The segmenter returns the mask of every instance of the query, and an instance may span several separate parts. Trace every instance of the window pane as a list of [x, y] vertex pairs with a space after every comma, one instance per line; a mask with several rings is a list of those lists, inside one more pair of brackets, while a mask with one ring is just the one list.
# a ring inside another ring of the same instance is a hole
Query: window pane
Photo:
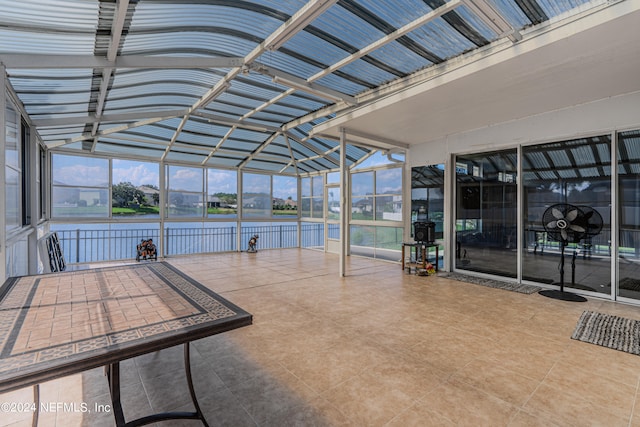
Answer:
[[339, 184], [340, 180], [340, 173], [338, 172], [329, 172], [331, 173], [327, 173], [327, 184]]
[[74, 187], [54, 186], [52, 192], [52, 217], [109, 217], [109, 190], [89, 187]]
[[352, 210], [351, 215], [353, 220], [373, 220], [373, 197], [358, 197], [354, 196], [352, 199]]
[[436, 238], [440, 239], [443, 238], [444, 205], [444, 164], [425, 166], [412, 168], [411, 193], [412, 204], [411, 207], [411, 223], [418, 221], [430, 221], [435, 223]]
[[351, 175], [352, 191], [352, 195], [371, 195], [374, 193], [373, 182], [373, 172], [363, 172], [361, 173], [356, 173]]
[[5, 139], [5, 165], [14, 169], [19, 169], [20, 165], [18, 146], [18, 139], [19, 135], [18, 133], [20, 120], [19, 116], [11, 104], [12, 103], [7, 101], [5, 115], [6, 122]]
[[5, 169], [6, 173], [5, 180], [6, 178], [5, 187], [5, 209], [4, 209], [6, 217], [6, 231], [10, 230], [20, 228], [21, 224], [20, 217], [20, 209], [19, 173], [12, 168], [6, 167]]
[[242, 194], [243, 209], [242, 213], [243, 217], [260, 218], [269, 218], [271, 215], [272, 200], [271, 202], [271, 180], [269, 175], [245, 173], [243, 173], [243, 196]]
[[168, 198], [167, 202], [168, 208], [167, 212], [169, 217], [184, 217], [188, 216], [203, 217], [205, 207], [203, 181], [204, 170], [200, 168], [183, 167], [171, 165], [167, 167], [168, 185]]
[[52, 159], [53, 168], [52, 173], [52, 217], [108, 217], [110, 204], [109, 195], [109, 161], [105, 159], [53, 154]]
[[109, 187], [109, 161], [106, 159], [54, 154], [52, 158], [53, 171], [52, 172], [54, 185], [80, 186], [89, 187]]
[[293, 218], [297, 217], [297, 183], [298, 181], [296, 177], [282, 176], [274, 176], [272, 177], [273, 183], [273, 215], [280, 218]]
[[398, 195], [396, 196], [377, 196], [375, 201], [376, 207], [376, 211], [375, 220], [394, 221], [402, 221], [402, 197]]
[[203, 169], [186, 167], [170, 166], [168, 168], [169, 190], [176, 190], [192, 192], [203, 192]]
[[301, 197], [310, 197], [311, 195], [311, 178], [302, 178], [301, 181]]
[[392, 169], [385, 169], [376, 171], [376, 194], [402, 194], [402, 168], [394, 168]]
[[207, 174], [208, 189], [207, 210], [209, 218], [235, 218], [237, 215], [237, 172], [230, 170], [208, 169]]
[[137, 218], [159, 218], [159, 200], [160, 196], [159, 181], [159, 165], [155, 163], [114, 159], [112, 159], [112, 215], [117, 216], [129, 216]]
[[313, 177], [312, 178], [312, 195], [315, 197], [323, 197], [324, 181], [322, 176], [315, 176]]
[[516, 246], [517, 210], [516, 184], [517, 156], [515, 149], [483, 154], [460, 156], [456, 159], [456, 226], [456, 268], [512, 277], [517, 277], [517, 255]]
[[328, 187], [328, 198], [327, 215], [327, 219], [334, 220], [340, 220], [340, 187], [335, 187]]
[[[523, 246], [523, 279], [558, 285], [563, 281], [565, 287], [574, 288], [595, 292], [610, 293], [610, 205], [611, 201], [610, 174], [611, 155], [609, 135], [568, 141], [523, 147], [522, 155], [524, 227]], [[590, 231], [586, 234], [573, 227], [568, 228], [563, 235], [557, 226], [557, 220], [576, 214], [575, 219], [567, 218], [568, 224], [573, 223]], [[593, 227], [597, 221], [602, 227], [597, 232]], [[564, 262], [564, 275], [559, 268]]]
[[307, 197], [306, 198], [302, 198], [301, 203], [301, 216], [303, 217], [307, 217], [307, 218], [311, 216], [311, 198]]
[[315, 218], [323, 218], [324, 216], [324, 198], [322, 197], [313, 197], [312, 200], [312, 217]]

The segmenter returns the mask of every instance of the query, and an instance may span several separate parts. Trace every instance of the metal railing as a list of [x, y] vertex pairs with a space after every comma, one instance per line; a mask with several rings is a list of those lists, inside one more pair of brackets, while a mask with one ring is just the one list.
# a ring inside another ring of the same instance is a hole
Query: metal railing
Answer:
[[[66, 263], [75, 264], [135, 259], [138, 245], [141, 240], [152, 238], [159, 248], [159, 228], [133, 229], [94, 229], [58, 230], [51, 228], [58, 233]], [[236, 251], [238, 229], [234, 226], [225, 226], [212, 228], [196, 227], [165, 228], [163, 248], [165, 256]], [[258, 249], [290, 248], [298, 246], [298, 224], [271, 224], [260, 226], [242, 226], [240, 230], [240, 250], [246, 250], [251, 236], [258, 234]], [[301, 228], [302, 240], [307, 247], [323, 245], [323, 224], [303, 224]]]

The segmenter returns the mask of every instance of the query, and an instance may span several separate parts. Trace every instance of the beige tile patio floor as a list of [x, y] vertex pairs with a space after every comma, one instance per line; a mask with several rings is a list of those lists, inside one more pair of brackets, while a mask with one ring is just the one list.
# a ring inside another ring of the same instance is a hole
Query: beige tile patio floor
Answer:
[[[434, 276], [426, 277], [405, 274], [398, 264], [353, 257], [348, 260], [347, 277], [338, 277], [338, 256], [308, 250], [290, 249], [172, 258], [168, 262], [254, 315], [254, 325], [194, 342], [192, 354], [195, 387], [210, 426], [640, 426], [640, 357], [569, 339], [582, 312], [587, 309], [640, 319], [640, 308], [591, 298], [587, 303], [573, 303], [479, 286]], [[182, 348], [178, 347], [122, 362], [125, 416], [131, 418], [162, 410], [191, 409], [182, 364]], [[110, 411], [95, 411], [96, 405], [109, 405], [107, 382], [101, 368], [42, 384], [41, 401], [47, 403], [66, 402], [87, 405], [91, 412], [60, 410], [40, 414], [40, 426], [111, 426], [114, 422]], [[29, 426], [32, 420], [29, 413], [0, 413], [1, 426]], [[0, 402], [32, 402], [31, 388], [0, 395]], [[165, 422], [157, 425], [199, 425], [199, 422]]]

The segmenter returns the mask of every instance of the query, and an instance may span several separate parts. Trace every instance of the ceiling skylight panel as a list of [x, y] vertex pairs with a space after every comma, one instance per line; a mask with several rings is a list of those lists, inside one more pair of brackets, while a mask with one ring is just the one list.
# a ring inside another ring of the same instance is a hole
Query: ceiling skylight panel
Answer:
[[0, 29], [0, 50], [4, 53], [38, 54], [77, 55], [92, 55], [94, 47], [94, 34], [67, 34], [45, 33], [41, 32], [29, 33], [22, 31], [13, 31]]
[[[319, 66], [324, 68], [334, 63], [339, 61], [352, 53], [338, 46], [305, 31], [301, 31], [285, 43], [282, 47], [294, 52], [303, 57], [311, 59]], [[302, 76], [298, 75], [303, 78], [307, 78], [309, 76]]]
[[477, 46], [441, 18], [438, 18], [408, 34], [410, 38], [421, 45], [427, 50], [442, 58], [451, 58]]
[[91, 88], [91, 78], [50, 79], [32, 78], [21, 78], [11, 77], [10, 81], [16, 92], [21, 93], [27, 92], [34, 93], [40, 92], [54, 94], [58, 92], [80, 92], [84, 91], [88, 93]]
[[267, 111], [261, 111], [251, 115], [250, 119], [252, 123], [257, 124], [259, 122], [269, 127], [279, 127], [285, 123], [291, 120], [293, 117], [280, 114], [274, 114]]
[[265, 133], [250, 130], [248, 129], [238, 128], [232, 133], [231, 139], [236, 140], [243, 140], [250, 141], [254, 143], [260, 143], [264, 141], [266, 137], [265, 138]]
[[580, 6], [589, 3], [593, 2], [590, 0], [538, 0], [538, 3], [540, 6], [549, 17], [554, 17], [562, 14], [570, 10]]
[[159, 124], [154, 124], [135, 127], [112, 135], [115, 136], [133, 136], [142, 139], [147, 139], [151, 142], [163, 141], [166, 142], [171, 140], [175, 132], [175, 128], [168, 126], [163, 126]]
[[234, 80], [230, 89], [231, 92], [237, 91], [237, 92], [250, 94], [251, 96], [262, 99], [265, 101], [271, 99], [281, 93], [281, 90], [272, 82], [270, 77], [257, 74], [251, 75], [246, 78], [237, 78]]
[[225, 34], [188, 31], [175, 32], [156, 34], [129, 34], [126, 39], [122, 50], [123, 55], [140, 54], [152, 54], [183, 53], [218, 56], [224, 54], [231, 56], [245, 56], [255, 48], [257, 42]]
[[145, 84], [139, 84], [135, 86], [127, 85], [123, 87], [113, 87], [109, 92], [109, 99], [115, 99], [128, 96], [147, 96], [162, 95], [170, 93], [183, 95], [191, 98], [193, 102], [202, 96], [207, 89], [200, 86], [195, 86], [188, 83], [172, 82], [150, 82]]
[[312, 26], [330, 34], [337, 35], [343, 39], [346, 44], [353, 46], [358, 50], [385, 36], [385, 33], [378, 30], [357, 16], [342, 7], [336, 7], [342, 5], [339, 1], [336, 6], [332, 7], [312, 22]]
[[524, 27], [531, 25], [531, 22], [514, 0], [490, 0], [490, 2], [507, 21], [513, 27], [518, 30]]
[[254, 96], [250, 93], [246, 93], [240, 92], [236, 90], [235, 86], [232, 86], [225, 94], [219, 97], [224, 101], [235, 105], [244, 107], [250, 110], [252, 110], [263, 104], [268, 100], [264, 98], [258, 98]]
[[287, 16], [274, 9], [270, 11], [266, 9], [257, 7], [256, 10], [245, 8], [242, 2], [228, 2], [225, 6], [223, 3], [213, 4], [190, 2], [188, 6], [179, 2], [171, 3], [142, 1], [137, 7], [131, 27], [133, 31], [148, 29], [168, 27], [182, 27], [186, 29], [190, 27], [215, 27], [235, 29], [240, 28], [250, 29], [254, 35], [264, 39], [283, 23], [276, 15]]
[[[194, 86], [196, 85], [206, 90], [216, 84], [222, 78], [219, 74], [210, 70], [200, 69], [136, 69], [134, 70], [118, 71], [114, 77], [114, 87], [123, 87], [148, 83], [152, 82], [175, 81], [181, 81]], [[188, 58], [185, 62], [187, 64]]]
[[390, 64], [396, 69], [402, 72], [409, 74], [432, 64], [430, 61], [410, 50], [406, 48], [396, 41], [393, 41], [370, 53], [369, 56], [383, 63]]
[[407, 0], [388, 2], [377, 0], [356, 0], [352, 2], [358, 4], [377, 16], [384, 16], [385, 21], [397, 28], [399, 28], [415, 20], [432, 11], [432, 9], [422, 0]]
[[76, 104], [83, 104], [85, 105], [89, 102], [90, 94], [86, 92], [72, 93], [60, 93], [56, 94], [48, 93], [41, 93], [31, 92], [33, 93], [18, 92], [24, 105], [37, 105], [46, 106], [51, 105], [52, 108], [58, 108], [62, 105], [69, 104], [69, 105]]
[[333, 89], [344, 93], [350, 95], [355, 95], [360, 93], [367, 89], [372, 88], [365, 83], [372, 83], [370, 82], [362, 82], [362, 84], [348, 80], [339, 76], [334, 73], [332, 73], [318, 80], [317, 79], [317, 83], [324, 85]]
[[49, 0], [45, 1], [37, 0], [1, 0], [0, 5], [0, 22], [23, 26], [32, 26], [36, 23], [39, 28], [45, 28], [81, 32], [94, 32], [97, 25], [98, 15], [98, 1], [76, 0]]
[[326, 105], [326, 101], [315, 98], [301, 92], [294, 92], [292, 95], [288, 96], [282, 101], [277, 103], [287, 104], [285, 105], [293, 107], [298, 107], [303, 110], [308, 111], [314, 111]]
[[[274, 52], [268, 51], [264, 53], [259, 57], [258, 62], [265, 65], [288, 73], [295, 76], [306, 79], [326, 68], [327, 64], [321, 63], [311, 60], [307, 60], [304, 49], [301, 54], [280, 48], [281, 50]], [[250, 76], [255, 75], [251, 71]], [[293, 53], [290, 56], [289, 52]]]
[[[398, 78], [399, 76], [385, 71], [361, 59], [348, 64], [340, 69], [342, 71], [350, 75], [358, 76], [358, 78], [376, 86], [378, 86], [384, 83]], [[347, 92], [352, 95], [356, 93], [351, 92]]]
[[159, 158], [164, 154], [165, 148], [157, 145], [139, 144], [140, 143], [133, 144], [127, 141], [111, 140], [105, 140], [101, 138], [96, 146], [95, 151], [99, 153], [119, 155], [127, 157], [144, 158], [153, 158], [151, 159]]
[[273, 104], [268, 107], [262, 110], [268, 113], [283, 115], [283, 116], [296, 117], [302, 116], [310, 112], [310, 110], [308, 110], [280, 104]]
[[481, 36], [490, 41], [496, 39], [498, 35], [491, 29], [487, 26], [485, 22], [481, 20], [478, 16], [470, 11], [465, 4], [455, 9], [455, 12], [474, 30], [478, 32]]
[[155, 95], [134, 95], [119, 99], [110, 96], [106, 102], [106, 106], [105, 110], [114, 110], [131, 108], [136, 107], [136, 108], [158, 106], [166, 107], [171, 106], [174, 108], [186, 108], [191, 106], [197, 99], [197, 97], [193, 96], [180, 95], [179, 93], [158, 93]]
[[206, 109], [216, 111], [230, 115], [237, 119], [252, 110], [252, 108], [241, 106], [243, 105], [234, 105], [233, 103], [229, 102], [229, 98], [222, 95], [217, 98], [214, 102], [209, 103]]

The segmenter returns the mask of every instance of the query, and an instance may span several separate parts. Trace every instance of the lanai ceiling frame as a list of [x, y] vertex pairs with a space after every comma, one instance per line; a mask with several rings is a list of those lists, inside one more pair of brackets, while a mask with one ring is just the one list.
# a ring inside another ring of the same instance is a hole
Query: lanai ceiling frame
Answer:
[[[173, 151], [200, 153], [197, 163], [214, 167], [219, 156], [231, 151], [235, 155], [221, 160], [226, 163], [240, 152], [244, 153], [234, 166], [252, 169], [257, 162], [275, 172], [317, 171], [339, 165], [339, 143], [335, 138], [312, 134], [311, 127], [383, 96], [382, 86], [411, 77], [417, 72], [504, 38], [516, 43], [522, 38], [520, 30], [547, 20], [585, 4], [590, 0], [399, 0], [392, 5], [374, 0], [294, 0], [285, 3], [271, 0], [95, 0], [27, 0], [19, 2], [0, 0], [0, 60], [5, 65], [9, 79], [48, 148], [91, 153], [125, 151], [137, 143], [155, 146], [146, 154], [160, 160], [170, 160]], [[348, 163], [353, 164], [376, 149], [387, 149], [376, 144], [375, 134], [362, 139], [347, 131]], [[207, 121], [214, 129], [225, 128], [217, 135], [201, 130]], [[144, 135], [157, 136], [155, 144], [146, 144]], [[86, 105], [84, 114], [78, 109]]]

